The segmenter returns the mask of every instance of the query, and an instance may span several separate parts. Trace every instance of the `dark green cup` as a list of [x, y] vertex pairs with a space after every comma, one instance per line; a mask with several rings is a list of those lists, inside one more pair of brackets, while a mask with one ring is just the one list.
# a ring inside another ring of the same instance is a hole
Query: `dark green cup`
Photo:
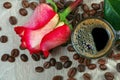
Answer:
[[92, 59], [101, 57], [109, 53], [114, 45], [115, 41], [119, 39], [119, 32], [116, 32], [108, 22], [103, 19], [95, 18], [89, 18], [82, 20], [76, 27], [71, 36], [71, 38], [72, 44], [78, 54], [80, 54], [80, 55], [85, 57], [88, 58]]

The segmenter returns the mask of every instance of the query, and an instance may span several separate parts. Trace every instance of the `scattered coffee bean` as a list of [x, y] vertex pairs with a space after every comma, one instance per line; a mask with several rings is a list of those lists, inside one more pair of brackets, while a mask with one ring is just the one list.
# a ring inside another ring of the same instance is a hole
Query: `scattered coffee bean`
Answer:
[[46, 0], [39, 0], [39, 3], [46, 3]]
[[35, 9], [38, 5], [38, 3], [36, 2], [32, 2], [30, 3], [30, 7], [32, 10], [36, 10]]
[[32, 54], [31, 56], [34, 61], [39, 61], [40, 59], [40, 55], [38, 54]]
[[7, 61], [9, 57], [9, 54], [3, 54], [1, 58], [1, 61]]
[[15, 62], [15, 58], [11, 56], [9, 56], [8, 61], [11, 62]]
[[57, 70], [61, 70], [63, 67], [62, 63], [60, 62], [56, 62], [55, 67]]
[[45, 62], [43, 65], [44, 68], [47, 69], [51, 67], [51, 66], [50, 62]]
[[104, 75], [106, 80], [113, 80], [114, 79], [114, 75], [110, 72], [106, 72]]
[[100, 4], [101, 5], [101, 9], [105, 8], [104, 7], [104, 1], [101, 1]]
[[74, 15], [73, 14], [69, 14], [67, 17], [68, 20], [72, 20], [74, 17]]
[[18, 47], [22, 50], [23, 50], [27, 49], [21, 45]]
[[72, 1], [67, 1], [67, 3], [66, 1], [64, 5], [66, 9], [66, 7], [67, 7], [72, 3], [74, 2]]
[[81, 20], [81, 16], [78, 12], [78, 14], [76, 14], [75, 19], [79, 22]]
[[120, 63], [117, 63], [116, 68], [119, 73], [120, 71]]
[[60, 59], [61, 62], [65, 62], [69, 60], [70, 59], [66, 56], [61, 56]]
[[63, 80], [63, 76], [59, 75], [55, 75], [57, 76], [54, 76], [52, 80]]
[[57, 1], [59, 2], [56, 2], [56, 4], [58, 8], [59, 9], [63, 9], [64, 7], [64, 6], [61, 2]]
[[76, 51], [75, 50], [72, 45], [69, 45], [67, 48], [68, 51], [72, 52]]
[[70, 78], [75, 76], [77, 72], [77, 69], [74, 67], [70, 68], [67, 74], [69, 78], [70, 76]]
[[55, 58], [51, 58], [50, 61], [51, 66], [55, 66], [56, 62], [56, 59]]
[[99, 10], [100, 8], [100, 4], [94, 3], [92, 3], [91, 7], [95, 10]]
[[87, 4], [83, 4], [82, 7], [83, 11], [85, 12], [89, 12], [89, 8]]
[[28, 56], [25, 54], [21, 54], [21, 56], [20, 57], [23, 62], [27, 62], [28, 60]]
[[40, 73], [41, 72], [45, 71], [44, 70], [44, 68], [40, 66], [39, 66], [35, 68], [35, 71]]
[[0, 32], [2, 29], [2, 27], [0, 27]]
[[20, 15], [25, 16], [28, 14], [27, 10], [24, 8], [23, 8], [19, 9], [19, 11]]
[[92, 70], [96, 68], [97, 67], [96, 64], [90, 64], [89, 66], [88, 64], [88, 69]]
[[84, 12], [83, 14], [82, 12], [82, 18], [88, 18], [90, 16], [88, 14]]
[[101, 70], [106, 70], [107, 68], [108, 67], [104, 64], [100, 64], [99, 67]]
[[120, 60], [120, 53], [116, 54], [114, 54], [113, 57], [114, 60]]
[[28, 8], [29, 6], [29, 2], [26, 0], [22, 0], [22, 7], [24, 8]]
[[78, 71], [80, 72], [84, 72], [86, 68], [85, 65], [81, 64], [79, 64], [77, 68]]
[[97, 14], [96, 10], [92, 10], [94, 9], [90, 10], [89, 11], [89, 15], [91, 16], [95, 16], [96, 12]]
[[0, 38], [0, 42], [5, 43], [8, 41], [8, 37], [6, 35], [2, 35]]
[[72, 61], [66, 61], [63, 65], [64, 68], [68, 68], [72, 65]]
[[4, 8], [9, 9], [13, 6], [12, 5], [10, 2], [5, 2], [3, 5]]
[[11, 56], [14, 57], [18, 57], [20, 52], [19, 51], [18, 49], [13, 49], [11, 52]]
[[13, 25], [17, 24], [17, 20], [15, 16], [10, 16], [9, 19], [10, 24]]
[[91, 75], [88, 73], [84, 73], [83, 76], [84, 80], [91, 80]]
[[85, 58], [83, 57], [79, 57], [78, 62], [81, 64], [83, 64], [85, 60]]
[[114, 53], [113, 49], [107, 56], [109, 58], [113, 58], [114, 54]]
[[68, 78], [70, 79], [66, 79], [69, 80], [78, 80], [74, 78]]
[[63, 5], [65, 2], [65, 0], [60, 0], [60, 1]]
[[86, 59], [88, 58], [85, 59], [83, 64], [87, 66], [89, 66], [91, 63], [91, 59]]
[[104, 64], [102, 65], [106, 64], [106, 60], [104, 59], [99, 59], [98, 62], [98, 64]]
[[80, 57], [81, 56], [77, 53], [73, 55], [73, 59], [76, 60], [78, 60]]

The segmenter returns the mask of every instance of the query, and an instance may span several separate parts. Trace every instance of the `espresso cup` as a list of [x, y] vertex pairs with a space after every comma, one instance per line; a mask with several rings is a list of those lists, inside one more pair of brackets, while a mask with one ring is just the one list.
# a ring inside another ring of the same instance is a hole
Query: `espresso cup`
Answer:
[[71, 38], [72, 44], [75, 49], [77, 53], [84, 57], [86, 57], [92, 59], [101, 57], [107, 54], [111, 51], [113, 46], [115, 42], [119, 37], [119, 33], [117, 33], [107, 21], [103, 19], [95, 18], [89, 18], [82, 20], [76, 27], [71, 36]]

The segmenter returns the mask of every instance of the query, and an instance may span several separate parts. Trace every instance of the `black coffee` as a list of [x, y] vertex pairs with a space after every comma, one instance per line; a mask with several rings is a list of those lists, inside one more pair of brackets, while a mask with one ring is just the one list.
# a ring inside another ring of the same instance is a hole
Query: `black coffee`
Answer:
[[109, 36], [106, 30], [102, 28], [96, 28], [98, 27], [94, 28], [92, 31], [92, 35], [96, 46], [97, 51], [99, 51], [105, 48], [106, 45], [109, 39]]

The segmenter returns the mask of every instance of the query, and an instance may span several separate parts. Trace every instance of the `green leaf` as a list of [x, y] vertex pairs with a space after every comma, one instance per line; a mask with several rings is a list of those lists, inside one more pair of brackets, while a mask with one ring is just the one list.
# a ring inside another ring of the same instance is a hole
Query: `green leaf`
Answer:
[[120, 30], [120, 0], [104, 0], [104, 18], [112, 25], [115, 30]]

